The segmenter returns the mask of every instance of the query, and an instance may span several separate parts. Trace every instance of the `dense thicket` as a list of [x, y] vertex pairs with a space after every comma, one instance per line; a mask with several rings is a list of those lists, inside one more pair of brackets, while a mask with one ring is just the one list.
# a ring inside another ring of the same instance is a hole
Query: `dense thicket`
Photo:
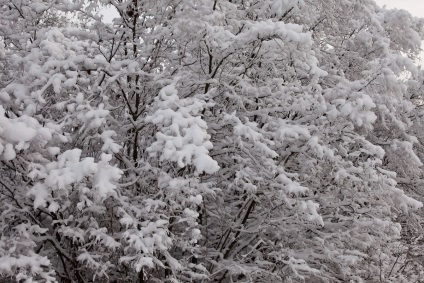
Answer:
[[[0, 0], [0, 277], [23, 282], [417, 282], [423, 281], [422, 240], [423, 158], [422, 109], [423, 73], [416, 60], [420, 53], [424, 21], [413, 17], [405, 11], [380, 9], [372, 0], [95, 0]], [[105, 23], [98, 14], [106, 5], [120, 15], [110, 23]]]

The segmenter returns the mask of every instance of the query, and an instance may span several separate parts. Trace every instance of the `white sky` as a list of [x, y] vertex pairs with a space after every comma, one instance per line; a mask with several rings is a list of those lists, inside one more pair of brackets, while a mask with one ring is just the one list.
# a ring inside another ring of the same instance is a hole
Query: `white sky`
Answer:
[[386, 5], [388, 7], [386, 8], [391, 8], [404, 9], [408, 11], [413, 15], [419, 17], [424, 17], [424, 1], [422, 0], [374, 0], [378, 5], [382, 6]]

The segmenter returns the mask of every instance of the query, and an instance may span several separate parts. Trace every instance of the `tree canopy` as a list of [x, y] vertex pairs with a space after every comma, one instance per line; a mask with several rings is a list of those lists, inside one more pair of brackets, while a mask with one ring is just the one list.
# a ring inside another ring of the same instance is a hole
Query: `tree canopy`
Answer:
[[[218, 283], [243, 282], [421, 282], [424, 278], [423, 245], [423, 171], [424, 147], [422, 97], [424, 76], [418, 59], [424, 34], [424, 19], [415, 18], [405, 11], [382, 8], [368, 0], [0, 0], [0, 279], [20, 282], [214, 282]], [[105, 22], [99, 14], [107, 6], [119, 15], [112, 23]]]

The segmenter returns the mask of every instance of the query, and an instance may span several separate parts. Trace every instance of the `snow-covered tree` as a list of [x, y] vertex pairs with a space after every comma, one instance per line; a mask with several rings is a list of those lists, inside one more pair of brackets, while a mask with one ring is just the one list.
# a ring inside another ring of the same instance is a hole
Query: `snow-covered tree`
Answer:
[[[421, 246], [423, 151], [421, 97], [423, 74], [416, 62], [420, 49], [424, 21], [404, 11], [382, 9], [370, 0], [262, 0], [170, 0], [165, 1], [111, 0], [86, 1], [0, 0], [0, 277], [21, 282], [415, 282], [423, 277], [418, 251]], [[107, 7], [120, 15], [110, 23], [104, 23], [98, 12]]]

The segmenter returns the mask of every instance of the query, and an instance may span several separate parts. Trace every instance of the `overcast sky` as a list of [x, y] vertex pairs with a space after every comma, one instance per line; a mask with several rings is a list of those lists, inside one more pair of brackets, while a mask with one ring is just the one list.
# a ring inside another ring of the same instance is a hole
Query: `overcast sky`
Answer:
[[408, 10], [412, 15], [420, 17], [424, 17], [424, 1], [422, 0], [374, 0], [375, 2], [381, 6], [386, 5], [388, 9], [389, 8], [395, 8]]

